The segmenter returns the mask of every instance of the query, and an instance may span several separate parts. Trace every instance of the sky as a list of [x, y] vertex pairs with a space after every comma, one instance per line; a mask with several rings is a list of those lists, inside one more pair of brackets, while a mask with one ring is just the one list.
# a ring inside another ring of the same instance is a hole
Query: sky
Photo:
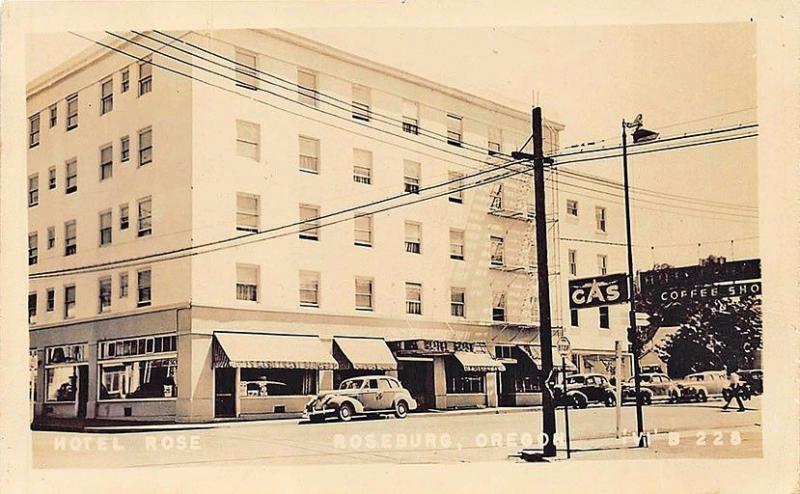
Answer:
[[[296, 33], [367, 58], [527, 111], [535, 100], [542, 107], [545, 117], [566, 125], [561, 137], [561, 146], [605, 140], [608, 145], [620, 144], [620, 121], [643, 113], [645, 126], [666, 136], [757, 121], [755, 26], [748, 23], [709, 24], [537, 27], [444, 27], [317, 28], [291, 29]], [[631, 186], [654, 191], [660, 195], [633, 195], [633, 235], [637, 268], [648, 269], [654, 262], [682, 265], [695, 264], [698, 258], [713, 254], [737, 259], [758, 257], [758, 171], [755, 139], [630, 157]], [[47, 34], [28, 44], [27, 57], [29, 80], [89, 44], [69, 34]], [[570, 169], [622, 181], [621, 158], [569, 165]], [[742, 207], [711, 205], [707, 201], [735, 204]], [[695, 198], [692, 202], [679, 201], [674, 195]], [[590, 191], [573, 188], [573, 193], [593, 195]], [[101, 35], [88, 33], [97, 40]]]

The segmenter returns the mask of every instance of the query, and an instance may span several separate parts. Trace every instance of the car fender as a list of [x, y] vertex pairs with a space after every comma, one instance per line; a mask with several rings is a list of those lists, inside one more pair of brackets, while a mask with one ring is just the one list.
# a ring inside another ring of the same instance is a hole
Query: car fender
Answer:
[[405, 394], [400, 394], [396, 396], [393, 405], [401, 400], [405, 401], [407, 405], [409, 410], [416, 410], [417, 406], [418, 406], [416, 400], [409, 394], [403, 393]]
[[364, 413], [364, 408], [363, 404], [359, 401], [348, 396], [335, 396], [329, 400], [326, 405], [327, 408], [339, 409], [344, 403], [349, 403], [354, 409], [355, 413], [359, 414]]
[[574, 396], [579, 396], [583, 398], [588, 404], [590, 401], [587, 395], [582, 392], [578, 390], [568, 390], [567, 395], [567, 397], [572, 398], [576, 397]]

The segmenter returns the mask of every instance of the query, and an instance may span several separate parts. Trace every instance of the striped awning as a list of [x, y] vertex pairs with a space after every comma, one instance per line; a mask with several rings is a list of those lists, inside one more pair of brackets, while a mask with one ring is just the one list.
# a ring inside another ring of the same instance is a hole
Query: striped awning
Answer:
[[483, 372], [504, 371], [505, 367], [502, 363], [494, 359], [489, 353], [481, 352], [460, 352], [460, 351], [453, 354], [457, 360], [461, 363], [466, 373], [467, 372]]
[[397, 362], [386, 343], [383, 339], [372, 338], [335, 337], [334, 342], [348, 362], [340, 363], [340, 367], [349, 367], [356, 370], [397, 370]]
[[247, 333], [225, 332], [214, 332], [213, 367], [307, 369], [335, 369], [339, 366], [328, 349], [317, 336], [303, 336]]

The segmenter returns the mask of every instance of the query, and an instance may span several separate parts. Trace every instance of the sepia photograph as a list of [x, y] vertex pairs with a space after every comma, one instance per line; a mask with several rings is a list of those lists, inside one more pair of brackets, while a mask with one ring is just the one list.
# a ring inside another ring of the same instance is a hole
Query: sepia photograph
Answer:
[[[110, 2], [103, 18], [12, 32], [22, 65], [14, 68], [16, 105], [25, 113], [2, 138], [20, 160], [3, 159], [5, 200], [3, 237], [15, 245], [2, 289], [27, 297], [27, 326], [3, 322], [3, 341], [13, 329], [15, 362], [29, 364], [12, 375], [28, 405], [13, 408], [33, 473], [90, 476], [116, 473], [153, 492], [184, 491], [147, 481], [146, 472], [228, 471], [238, 467], [300, 480], [298, 485], [271, 484], [285, 492], [360, 491], [394, 468], [437, 467], [430, 472], [475, 465], [488, 489], [505, 468], [513, 468], [521, 491], [538, 472], [615, 465], [621, 473], [639, 464], [629, 483], [602, 487], [599, 492], [711, 492], [687, 476], [670, 488], [672, 463], [734, 471], [734, 461], [773, 462], [768, 431], [793, 444], [781, 460], [794, 466], [764, 492], [786, 492], [798, 479], [797, 223], [797, 173], [774, 157], [775, 102], [765, 109], [764, 35], [757, 13], [788, 30], [780, 9], [751, 9], [719, 19], [632, 22], [623, 16], [578, 23], [565, 16], [543, 21], [408, 22], [408, 13], [369, 23], [380, 8], [364, 4], [339, 23], [273, 3], [195, 2], [207, 22], [189, 22], [190, 2], [164, 6], [184, 19], [151, 20], [159, 2]], [[444, 11], [432, 3], [396, 2], [397, 12]], [[336, 470], [373, 467], [369, 484]], [[80, 2], [52, 2], [56, 9], [88, 11]], [[355, 5], [308, 3], [316, 13]], [[43, 12], [43, 8], [13, 1], [15, 11]], [[226, 8], [240, 12], [236, 21], [222, 22]], [[797, 120], [787, 120], [792, 143], [796, 143]], [[754, 478], [773, 470], [746, 467]], [[527, 11], [524, 2], [508, 2], [508, 8]], [[760, 492], [752, 487], [714, 492]], [[27, 234], [27, 265], [20, 244]]]

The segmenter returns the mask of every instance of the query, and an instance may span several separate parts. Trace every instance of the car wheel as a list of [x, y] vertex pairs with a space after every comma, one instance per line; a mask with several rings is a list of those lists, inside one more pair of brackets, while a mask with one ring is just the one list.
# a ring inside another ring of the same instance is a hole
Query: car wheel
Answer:
[[679, 397], [677, 392], [676, 391], [672, 391], [669, 396], [669, 403], [675, 404], [676, 403], [679, 401]]
[[587, 398], [579, 394], [577, 394], [572, 396], [572, 398], [573, 408], [578, 409], [583, 409], [588, 407], [588, 403]]
[[345, 422], [350, 421], [354, 413], [354, 409], [352, 405], [348, 403], [343, 403], [339, 408], [337, 413], [339, 420]]
[[610, 394], [608, 395], [607, 395], [604, 401], [606, 407], [612, 407], [616, 405], [616, 399], [614, 395]]
[[706, 402], [708, 399], [706, 392], [703, 390], [699, 390], [697, 396], [697, 401], [700, 402]]
[[408, 404], [403, 400], [401, 400], [397, 402], [396, 401], [394, 413], [397, 418], [402, 419], [406, 417], [408, 413]]

